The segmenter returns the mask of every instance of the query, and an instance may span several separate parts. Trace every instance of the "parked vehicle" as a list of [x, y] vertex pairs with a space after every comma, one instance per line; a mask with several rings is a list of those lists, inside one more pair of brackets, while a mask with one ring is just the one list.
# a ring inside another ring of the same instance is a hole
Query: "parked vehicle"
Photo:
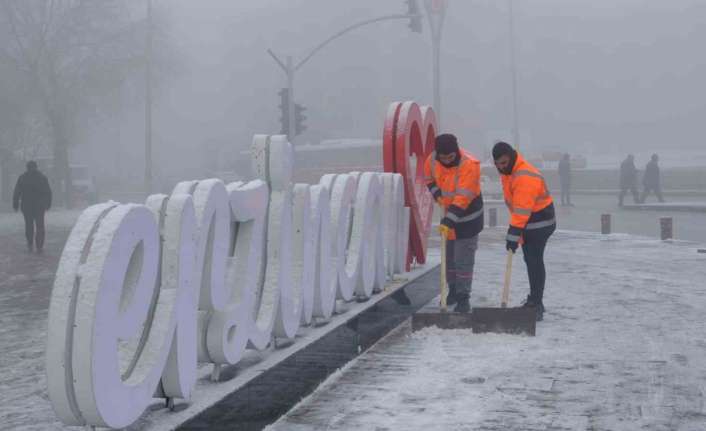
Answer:
[[[69, 175], [71, 182], [71, 192], [74, 205], [81, 203], [92, 204], [98, 202], [98, 194], [95, 179], [91, 173], [89, 166], [85, 165], [71, 164], [69, 167]], [[47, 175], [52, 186], [56, 193], [64, 187], [57, 183], [54, 172], [54, 167], [53, 158], [49, 157], [35, 158], [38, 164], [39, 169]]]
[[88, 166], [80, 165], [70, 165], [70, 174], [71, 182], [74, 198], [78, 201], [84, 201], [90, 204], [96, 203], [98, 199], [97, 188], [93, 177], [90, 173]]

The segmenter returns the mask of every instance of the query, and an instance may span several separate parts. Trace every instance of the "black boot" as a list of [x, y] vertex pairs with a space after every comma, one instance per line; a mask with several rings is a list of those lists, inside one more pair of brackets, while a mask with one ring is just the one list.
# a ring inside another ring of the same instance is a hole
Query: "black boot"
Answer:
[[524, 307], [534, 308], [536, 312], [536, 321], [542, 321], [543, 319], [544, 307], [542, 303], [535, 301], [532, 297], [528, 296], [523, 306]]
[[461, 313], [468, 313], [470, 310], [469, 294], [461, 293], [457, 295], [456, 294], [457, 299], [457, 303], [455, 309], [454, 307], [454, 312]]
[[446, 302], [447, 305], [453, 305], [457, 303], [457, 295], [455, 285], [449, 285], [448, 288], [448, 292]]
[[536, 307], [536, 303], [534, 299], [530, 296], [528, 295], [525, 301], [522, 305], [524, 307], [532, 307], [532, 308]]

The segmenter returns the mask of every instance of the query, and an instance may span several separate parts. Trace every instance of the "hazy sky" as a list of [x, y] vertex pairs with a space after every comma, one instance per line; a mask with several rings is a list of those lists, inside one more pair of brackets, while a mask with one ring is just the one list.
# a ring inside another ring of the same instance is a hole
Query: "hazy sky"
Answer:
[[[706, 0], [515, 0], [517, 59], [520, 89], [520, 123], [527, 150], [556, 149], [590, 153], [609, 151], [621, 154], [627, 150], [702, 147], [702, 125], [706, 110], [706, 96], [703, 83], [706, 67], [702, 46], [706, 36]], [[269, 48], [279, 55], [300, 59], [316, 44], [349, 24], [377, 16], [405, 11], [403, 0], [202, 0], [152, 0], [168, 24], [167, 32], [175, 43], [180, 62], [171, 76], [166, 77], [155, 107], [156, 151], [163, 157], [178, 155], [193, 165], [194, 159], [216, 164], [219, 148], [247, 147], [253, 134], [279, 132], [278, 90], [285, 85], [285, 76], [265, 51]], [[431, 55], [429, 30], [425, 19], [423, 34], [410, 33], [404, 20], [376, 24], [348, 34], [318, 54], [298, 72], [295, 84], [295, 101], [308, 107], [307, 131], [299, 141], [314, 142], [328, 138], [380, 138], [386, 105], [395, 100], [415, 100], [428, 105], [431, 101]], [[503, 0], [450, 0], [443, 36], [442, 81], [444, 128], [478, 151], [511, 127], [511, 105], [507, 3]], [[135, 143], [134, 157], [140, 157], [141, 112], [137, 106], [122, 119], [122, 139]]]

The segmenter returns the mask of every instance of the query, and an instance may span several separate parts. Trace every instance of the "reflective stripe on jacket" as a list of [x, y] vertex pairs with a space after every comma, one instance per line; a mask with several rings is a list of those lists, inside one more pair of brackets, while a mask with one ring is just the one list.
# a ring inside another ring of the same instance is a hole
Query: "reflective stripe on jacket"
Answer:
[[434, 151], [426, 160], [424, 166], [425, 183], [432, 194], [445, 210], [445, 215], [456, 223], [454, 231], [450, 234], [449, 239], [468, 238], [475, 236], [483, 229], [484, 222], [483, 213], [483, 201], [480, 186], [480, 162], [468, 153], [460, 150], [461, 159], [457, 165], [452, 167], [447, 167], [436, 160], [436, 155]]
[[511, 241], [519, 241], [523, 231], [542, 228], [554, 225], [556, 223], [553, 200], [540, 171], [528, 162], [518, 153], [511, 175], [501, 175], [505, 202], [510, 212], [510, 224], [507, 239]]

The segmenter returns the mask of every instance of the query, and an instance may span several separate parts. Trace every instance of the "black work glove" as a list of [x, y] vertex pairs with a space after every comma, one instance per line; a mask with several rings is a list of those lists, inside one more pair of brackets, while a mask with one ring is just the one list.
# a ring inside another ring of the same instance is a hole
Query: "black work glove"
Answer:
[[440, 205], [440, 198], [442, 197], [442, 193], [438, 186], [437, 186], [435, 182], [430, 182], [432, 183], [427, 184], [428, 189], [432, 195], [435, 201], [439, 203]]
[[442, 225], [452, 230], [455, 229], [456, 222], [452, 220], [447, 216], [446, 216], [444, 217], [443, 217], [440, 223]]
[[523, 229], [510, 225], [508, 229], [506, 240], [506, 250], [512, 251], [512, 254], [516, 252], [518, 247], [520, 238], [522, 237]]

